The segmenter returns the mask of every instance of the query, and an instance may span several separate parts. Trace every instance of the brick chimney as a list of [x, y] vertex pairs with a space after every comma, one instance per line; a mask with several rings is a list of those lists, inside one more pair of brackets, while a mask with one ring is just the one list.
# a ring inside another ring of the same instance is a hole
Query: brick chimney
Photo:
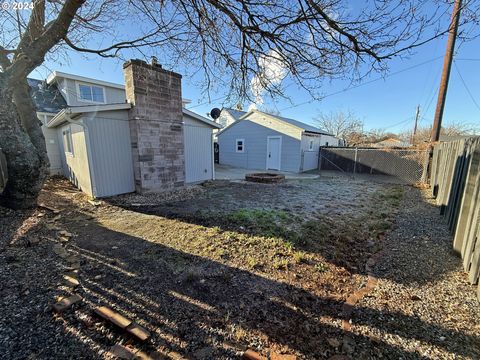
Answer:
[[129, 113], [129, 119], [136, 191], [141, 193], [162, 191], [177, 186], [184, 186], [185, 176], [184, 145], [181, 87], [181, 75], [164, 69], [156, 63], [149, 64], [140, 60], [130, 60], [123, 65], [125, 80], [126, 99], [133, 105]]

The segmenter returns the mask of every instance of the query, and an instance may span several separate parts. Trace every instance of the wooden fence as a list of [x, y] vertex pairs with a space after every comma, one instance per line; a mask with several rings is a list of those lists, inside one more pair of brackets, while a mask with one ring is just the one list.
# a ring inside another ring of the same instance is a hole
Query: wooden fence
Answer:
[[453, 246], [454, 251], [460, 255], [463, 261], [463, 266], [469, 277], [469, 281], [473, 284], [478, 284], [477, 296], [480, 302], [480, 285], [479, 281], [480, 267], [480, 147], [480, 137], [473, 137], [465, 139], [441, 143], [434, 147], [430, 180], [432, 190], [437, 202], [440, 206], [441, 213], [445, 218], [454, 237]]

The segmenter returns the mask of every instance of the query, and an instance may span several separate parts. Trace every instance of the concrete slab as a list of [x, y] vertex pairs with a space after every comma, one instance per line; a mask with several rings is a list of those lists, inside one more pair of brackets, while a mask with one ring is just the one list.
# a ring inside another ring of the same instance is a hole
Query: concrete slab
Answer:
[[318, 174], [286, 172], [282, 171], [259, 169], [258, 170], [252, 169], [248, 169], [232, 167], [227, 165], [223, 165], [215, 164], [215, 178], [218, 180], [244, 180], [246, 174], [250, 173], [261, 172], [266, 172], [279, 174], [283, 174], [287, 180], [315, 179], [319, 178]]

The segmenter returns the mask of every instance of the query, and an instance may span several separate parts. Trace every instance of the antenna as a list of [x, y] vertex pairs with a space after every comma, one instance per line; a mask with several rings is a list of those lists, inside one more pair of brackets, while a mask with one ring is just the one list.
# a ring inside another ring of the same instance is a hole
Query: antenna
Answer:
[[215, 120], [220, 117], [221, 111], [219, 108], [213, 108], [210, 113], [210, 116]]

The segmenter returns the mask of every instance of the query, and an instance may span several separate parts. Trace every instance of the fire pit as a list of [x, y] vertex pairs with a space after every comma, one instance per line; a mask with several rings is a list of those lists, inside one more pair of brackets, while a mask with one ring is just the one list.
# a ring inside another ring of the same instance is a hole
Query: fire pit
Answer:
[[283, 181], [285, 178], [285, 176], [281, 174], [271, 173], [253, 173], [249, 174], [245, 174], [245, 180], [247, 181], [263, 183], [277, 183]]

